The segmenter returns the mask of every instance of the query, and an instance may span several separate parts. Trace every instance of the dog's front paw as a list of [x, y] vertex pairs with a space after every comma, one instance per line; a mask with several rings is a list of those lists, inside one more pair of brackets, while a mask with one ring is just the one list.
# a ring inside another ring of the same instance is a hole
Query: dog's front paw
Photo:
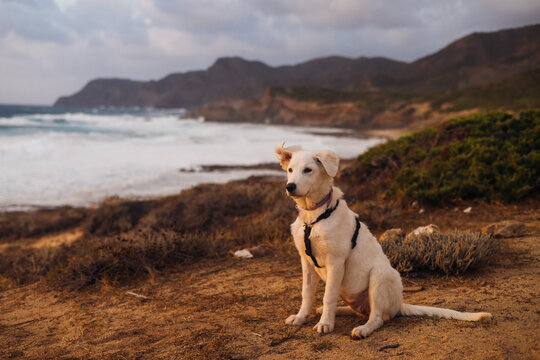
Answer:
[[289, 325], [293, 325], [298, 326], [303, 325], [306, 321], [306, 317], [302, 316], [299, 316], [298, 314], [296, 315], [290, 315], [285, 321], [286, 324]]
[[315, 325], [313, 329], [317, 331], [318, 333], [323, 334], [329, 333], [333, 331], [334, 327], [334, 323], [327, 322], [323, 322], [322, 320]]

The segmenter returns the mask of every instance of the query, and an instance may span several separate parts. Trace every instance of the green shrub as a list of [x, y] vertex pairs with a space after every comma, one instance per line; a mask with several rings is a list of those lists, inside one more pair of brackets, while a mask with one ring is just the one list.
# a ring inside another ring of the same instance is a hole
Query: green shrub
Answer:
[[485, 198], [489, 200], [516, 201], [540, 193], [540, 111], [521, 112], [519, 117], [500, 112], [473, 115], [454, 119], [436, 128], [429, 128], [373, 148], [358, 158], [352, 170], [346, 175], [344, 180], [350, 183], [369, 181], [370, 177], [379, 179], [383, 173], [386, 179], [382, 181], [385, 197], [395, 197], [402, 201], [418, 200], [425, 203], [440, 204], [457, 199]]
[[475, 108], [486, 109], [496, 109], [519, 110], [530, 108], [536, 108], [540, 107], [540, 68], [536, 68], [531, 70], [513, 75], [486, 85], [470, 87], [462, 90], [431, 94], [426, 97], [435, 108], [439, 108], [444, 104], [449, 105], [444, 111], [456, 111]]

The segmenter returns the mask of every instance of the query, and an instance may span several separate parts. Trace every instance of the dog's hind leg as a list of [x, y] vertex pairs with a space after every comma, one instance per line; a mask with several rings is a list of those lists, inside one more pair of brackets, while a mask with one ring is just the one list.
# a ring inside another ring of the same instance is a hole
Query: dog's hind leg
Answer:
[[352, 330], [351, 335], [354, 338], [363, 338], [367, 337], [375, 330], [382, 326], [384, 322], [383, 317], [381, 313], [375, 309], [373, 309], [370, 314], [368, 321], [364, 325], [356, 327]]
[[374, 331], [383, 325], [384, 321], [388, 321], [398, 313], [402, 302], [402, 289], [401, 280], [398, 273], [392, 268], [390, 272], [386, 267], [381, 269], [373, 269], [370, 277], [369, 292], [370, 315], [368, 320], [364, 325], [354, 328], [351, 333], [352, 338], [363, 338], [367, 337]]

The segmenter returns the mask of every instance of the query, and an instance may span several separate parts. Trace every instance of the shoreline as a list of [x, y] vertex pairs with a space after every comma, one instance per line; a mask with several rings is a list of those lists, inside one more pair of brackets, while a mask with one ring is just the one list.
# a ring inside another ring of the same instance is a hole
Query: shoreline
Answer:
[[[243, 182], [252, 179], [258, 179], [261, 181], [278, 181], [285, 178], [285, 174], [278, 163], [260, 163], [262, 164], [242, 165], [224, 165], [220, 164], [208, 165], [204, 165], [197, 169], [179, 169], [178, 171], [186, 174], [205, 173], [209, 174], [216, 173], [228, 173], [236, 171], [275, 171], [275, 174], [251, 174], [242, 177], [221, 182], [216, 181], [212, 182], [201, 182], [185, 188], [173, 193], [166, 194], [121, 196], [115, 195], [105, 195], [99, 201], [91, 202], [86, 205], [74, 204], [42, 205], [20, 204], [0, 205], [0, 215], [12, 213], [29, 213], [43, 211], [53, 211], [61, 209], [95, 209], [110, 201], [153, 201], [176, 195], [200, 185], [222, 185], [234, 182]], [[355, 157], [354, 158], [340, 159], [340, 171], [350, 166], [355, 161]]]
[[214, 165], [202, 165], [196, 168], [198, 169], [190, 168], [180, 168], [178, 172], [185, 173], [205, 173], [224, 172], [244, 170], [281, 170], [280, 164], [268, 163], [259, 163], [261, 164], [241, 165], [213, 164]]
[[[241, 177], [229, 179], [222, 181], [203, 181], [180, 189], [174, 192], [160, 194], [158, 193], [147, 195], [120, 195], [114, 194], [104, 195], [96, 201], [92, 201], [77, 203], [45, 204], [20, 204], [0, 205], [0, 216], [5, 214], [26, 213], [33, 213], [43, 211], [54, 211], [64, 209], [96, 209], [111, 201], [126, 202], [142, 202], [157, 201], [169, 197], [177, 196], [183, 192], [198, 186], [211, 185], [224, 185], [233, 182], [247, 181], [251, 178], [258, 178], [266, 181], [279, 178], [278, 174], [262, 173], [251, 173]], [[263, 171], [267, 170], [272, 171], [277, 171], [277, 169], [270, 169], [271, 164], [264, 164], [259, 166], [257, 165], [237, 166], [233, 165], [216, 165], [206, 166], [209, 170], [205, 172], [192, 170], [179, 171], [186, 174], [193, 173], [203, 174], [220, 173], [224, 174], [236, 171]]]
[[[50, 112], [42, 116], [32, 115], [24, 116], [21, 133], [14, 136], [11, 143], [17, 146], [5, 145], [8, 171], [3, 174], [2, 179], [7, 185], [0, 194], [0, 212], [28, 211], [67, 206], [95, 207], [110, 196], [118, 196], [125, 199], [145, 200], [174, 194], [198, 184], [209, 183], [221, 183], [253, 176], [282, 174], [273, 152], [275, 145], [286, 139], [291, 144], [332, 149], [341, 156], [352, 158], [385, 139], [373, 138], [348, 129], [302, 126], [282, 126], [258, 124], [254, 127], [249, 125], [233, 124], [219, 126], [210, 121], [206, 126], [179, 121], [177, 116], [158, 114], [150, 123], [141, 113], [126, 117], [120, 114], [97, 113], [87, 120], [87, 114], [55, 114]], [[36, 147], [29, 148], [23, 157], [16, 149], [20, 141], [33, 141], [34, 137], [53, 155], [41, 161]], [[42, 130], [58, 135], [59, 141], [52, 142], [46, 137], [40, 136]], [[102, 155], [103, 151], [118, 151], [118, 156], [111, 157]], [[88, 125], [80, 129], [80, 122], [88, 121]], [[35, 124], [39, 124], [39, 131], [33, 131]], [[81, 167], [81, 158], [88, 162]], [[157, 125], [149, 124], [155, 120]], [[25, 179], [24, 186], [20, 179]], [[113, 142], [110, 134], [114, 134]]]
[[[377, 128], [359, 129], [359, 128], [343, 126], [321, 125], [306, 124], [300, 123], [263, 123], [255, 121], [230, 121], [208, 120], [201, 116], [188, 116], [194, 114], [188, 113], [178, 117], [179, 121], [189, 120], [194, 121], [199, 121], [207, 123], [226, 124], [244, 124], [270, 126], [276, 126], [286, 128], [301, 128], [306, 129], [306, 133], [317, 136], [328, 136], [360, 139], [381, 138], [387, 140], [393, 140], [405, 135], [407, 135], [414, 131], [407, 126], [399, 127]], [[322, 129], [332, 129], [331, 133], [325, 133]]]
[[[5, 205], [0, 205], [0, 215], [12, 213], [29, 213], [43, 211], [53, 211], [61, 209], [94, 209], [98, 208], [109, 201], [154, 201], [169, 197], [178, 195], [197, 186], [204, 185], [222, 185], [234, 182], [244, 182], [250, 179], [258, 179], [261, 181], [278, 181], [285, 178], [285, 174], [282, 170], [281, 166], [277, 163], [266, 163], [246, 165], [231, 165], [223, 164], [203, 165], [196, 169], [188, 169], [182, 168], [178, 169], [179, 172], [187, 174], [196, 174], [229, 173], [237, 171], [266, 171], [277, 172], [264, 174], [254, 173], [241, 177], [224, 181], [203, 182], [192, 185], [175, 192], [166, 194], [119, 196], [120, 195], [105, 195], [98, 201], [93, 201], [86, 204], [87, 205], [65, 203], [56, 205], [52, 204], [48, 205], [15, 204]], [[344, 158], [340, 160], [340, 172], [352, 165], [357, 158]]]

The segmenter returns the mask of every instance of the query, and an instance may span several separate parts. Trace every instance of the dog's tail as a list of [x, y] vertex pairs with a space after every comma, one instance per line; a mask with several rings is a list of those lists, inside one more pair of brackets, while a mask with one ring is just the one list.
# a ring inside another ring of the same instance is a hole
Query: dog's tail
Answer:
[[493, 316], [490, 313], [482, 312], [475, 313], [463, 312], [448, 309], [425, 306], [421, 306], [402, 303], [400, 310], [399, 315], [406, 316], [426, 316], [443, 318], [467, 321], [479, 321], [483, 319], [489, 319]]

